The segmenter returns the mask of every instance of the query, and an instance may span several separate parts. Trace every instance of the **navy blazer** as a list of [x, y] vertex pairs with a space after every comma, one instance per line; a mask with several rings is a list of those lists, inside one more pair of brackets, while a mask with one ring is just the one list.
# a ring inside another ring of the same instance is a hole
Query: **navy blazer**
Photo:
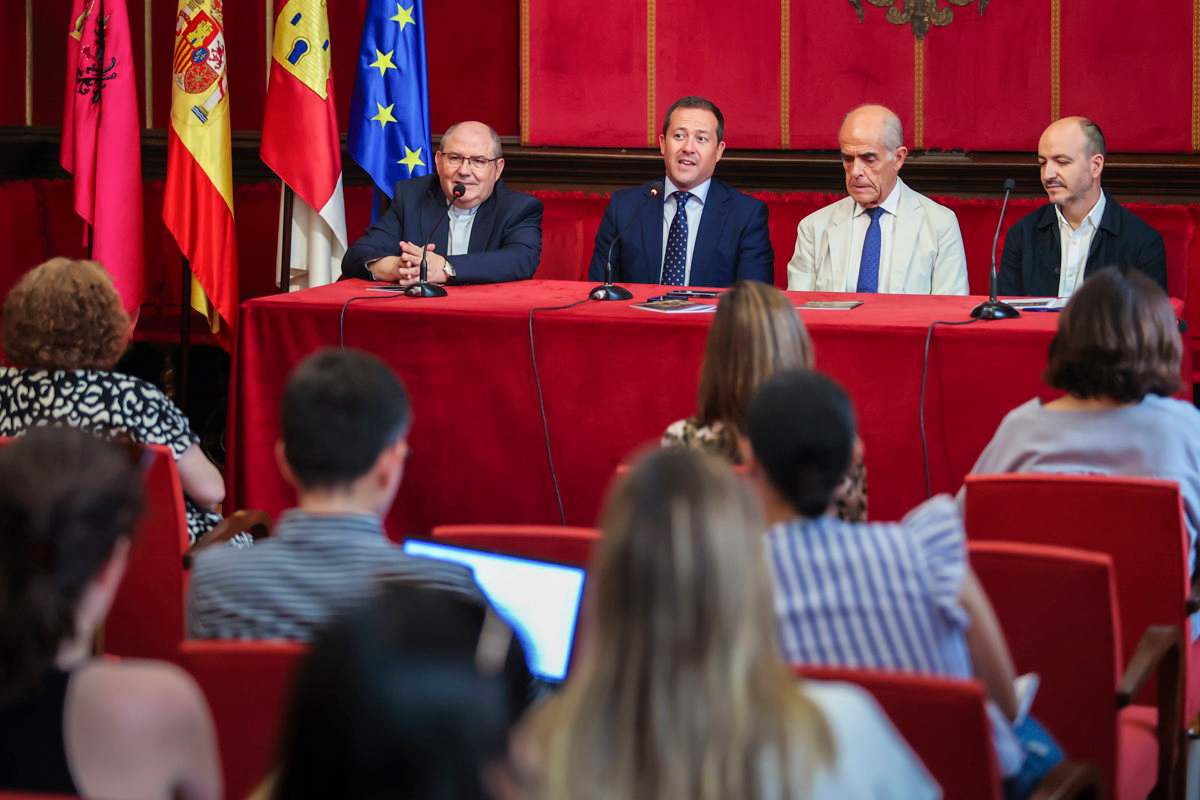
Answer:
[[[714, 179], [710, 185], [694, 244], [688, 285], [710, 287], [725, 287], [742, 278], [774, 283], [774, 261], [767, 225], [768, 213], [766, 204]], [[592, 281], [604, 281], [607, 250], [620, 230], [622, 236], [613, 249], [613, 280], [618, 282], [661, 284], [663, 239], [663, 206], [666, 196], [656, 200], [647, 197], [651, 182], [639, 187], [621, 190], [613, 194], [596, 235], [593, 255], [588, 274]]]
[[[450, 257], [457, 275], [448, 282], [454, 284], [485, 283], [529, 279], [534, 273], [540, 260], [542, 204], [537, 198], [508, 189], [502, 181], [497, 181], [492, 195], [479, 206], [472, 224], [468, 254]], [[365, 263], [381, 257], [399, 255], [399, 241], [421, 244], [432, 241], [438, 254], [446, 255], [448, 238], [448, 203], [435, 174], [397, 182], [391, 206], [346, 253], [341, 264], [344, 277], [371, 279]]]
[[[1058, 220], [1053, 204], [1047, 204], [1021, 219], [1007, 233], [997, 279], [997, 293], [1001, 295], [1053, 297], [1058, 295], [1062, 259]], [[1125, 266], [1140, 269], [1167, 291], [1167, 275], [1165, 249], [1161, 235], [1138, 217], [1123, 207], [1105, 191], [1106, 204], [1100, 224], [1092, 239], [1084, 272], [1085, 279], [1099, 269], [1109, 266]]]

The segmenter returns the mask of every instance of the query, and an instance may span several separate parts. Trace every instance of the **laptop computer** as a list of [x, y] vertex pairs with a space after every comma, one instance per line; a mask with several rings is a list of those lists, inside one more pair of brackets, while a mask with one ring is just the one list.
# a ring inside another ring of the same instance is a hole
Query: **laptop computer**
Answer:
[[420, 539], [408, 539], [402, 547], [409, 556], [438, 559], [464, 565], [473, 571], [476, 582], [495, 608], [509, 623], [523, 643], [531, 673], [540, 680], [549, 683], [559, 683], [567, 677], [586, 580], [586, 570], [552, 562], [495, 553]]

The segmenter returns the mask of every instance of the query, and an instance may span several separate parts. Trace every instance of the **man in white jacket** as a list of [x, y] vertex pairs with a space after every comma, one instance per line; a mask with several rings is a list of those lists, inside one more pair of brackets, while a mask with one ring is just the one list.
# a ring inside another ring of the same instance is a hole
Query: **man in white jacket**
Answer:
[[788, 265], [788, 290], [877, 293], [940, 294], [968, 294], [965, 252], [955, 212], [910, 189], [898, 176], [909, 150], [903, 145], [903, 130], [898, 116], [883, 106], [865, 104], [848, 113], [838, 134], [848, 196], [807, 216], [799, 223], [794, 254]]

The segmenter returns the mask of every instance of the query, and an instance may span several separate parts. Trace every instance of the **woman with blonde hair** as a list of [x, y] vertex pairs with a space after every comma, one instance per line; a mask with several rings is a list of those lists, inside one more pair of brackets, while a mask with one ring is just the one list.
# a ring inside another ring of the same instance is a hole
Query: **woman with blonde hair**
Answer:
[[[722, 295], [709, 332], [701, 372], [696, 415], [674, 422], [664, 432], [661, 443], [665, 446], [686, 446], [702, 450], [738, 466], [744, 462], [738, 439], [744, 435], [745, 414], [754, 393], [768, 378], [781, 371], [812, 368], [815, 359], [811, 339], [791, 300], [779, 289], [759, 281], [739, 281]], [[851, 466], [833, 498], [838, 517], [850, 521], [864, 521], [867, 516], [867, 496], [866, 473], [861, 442], [857, 442]]]
[[689, 449], [667, 448], [643, 456], [610, 495], [603, 521], [603, 536], [589, 572], [588, 609], [580, 658], [562, 691], [531, 714], [520, 731], [513, 751], [529, 797], [628, 800], [647, 798], [917, 798], [938, 796], [936, 787], [869, 697], [849, 685], [796, 682], [783, 662], [776, 643], [760, 532], [765, 529], [760, 510], [747, 487], [717, 460]]
[[164, 444], [173, 451], [185, 496], [189, 531], [194, 540], [222, 519], [215, 511], [224, 498], [224, 480], [218, 469], [208, 460], [182, 411], [158, 389], [145, 381], [115, 372], [114, 367], [127, 348], [133, 327], [107, 272], [95, 261], [54, 258], [29, 271], [10, 291], [3, 306], [4, 351], [10, 366], [0, 368], [0, 436], [15, 436], [37, 426], [65, 426], [78, 428], [101, 436], [127, 438], [141, 444]]

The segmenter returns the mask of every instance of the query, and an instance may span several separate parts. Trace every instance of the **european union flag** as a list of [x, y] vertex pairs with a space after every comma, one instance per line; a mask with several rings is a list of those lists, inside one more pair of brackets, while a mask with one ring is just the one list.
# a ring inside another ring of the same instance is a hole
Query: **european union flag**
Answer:
[[357, 76], [351, 104], [348, 144], [351, 155], [371, 176], [378, 189], [390, 198], [398, 180], [429, 174], [432, 170], [433, 155], [431, 150], [423, 11], [422, 0], [369, 0], [365, 16]]

